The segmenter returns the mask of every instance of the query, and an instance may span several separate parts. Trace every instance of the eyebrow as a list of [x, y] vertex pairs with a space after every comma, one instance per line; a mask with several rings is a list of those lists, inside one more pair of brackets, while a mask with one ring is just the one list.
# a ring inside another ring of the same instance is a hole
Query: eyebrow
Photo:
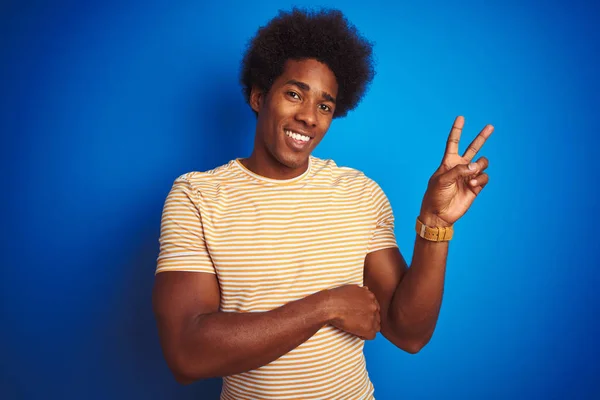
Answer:
[[[299, 87], [301, 89], [305, 91], [310, 91], [310, 86], [307, 84], [303, 82], [295, 80], [290, 80], [285, 83], [287, 84], [292, 84]], [[333, 96], [328, 93], [322, 90], [321, 94], [323, 98], [324, 99], [333, 103], [336, 104], [336, 100]]]

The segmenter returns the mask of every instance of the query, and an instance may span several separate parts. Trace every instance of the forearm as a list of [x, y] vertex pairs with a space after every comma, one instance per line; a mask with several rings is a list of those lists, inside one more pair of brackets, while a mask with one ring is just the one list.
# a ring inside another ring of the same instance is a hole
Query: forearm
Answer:
[[428, 342], [432, 335], [439, 316], [444, 286], [446, 266], [449, 242], [434, 242], [424, 239], [417, 235], [412, 260], [410, 266], [396, 289], [390, 311], [394, 327], [397, 333], [408, 341], [418, 343], [418, 347], [422, 347]]
[[258, 368], [271, 362], [295, 348], [307, 340], [323, 326], [329, 322], [330, 312], [327, 306], [328, 295], [325, 290], [267, 312], [233, 313], [219, 312], [198, 316], [191, 321], [181, 334], [176, 367], [182, 381], [192, 381], [203, 378], [232, 375]]

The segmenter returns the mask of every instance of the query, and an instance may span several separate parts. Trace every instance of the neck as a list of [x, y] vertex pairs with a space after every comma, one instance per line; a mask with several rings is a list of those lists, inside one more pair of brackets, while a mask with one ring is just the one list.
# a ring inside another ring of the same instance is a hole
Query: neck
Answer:
[[260, 154], [255, 148], [250, 157], [245, 159], [241, 159], [240, 162], [248, 169], [254, 173], [269, 179], [282, 180], [287, 180], [295, 178], [305, 173], [308, 168], [308, 160], [302, 165], [296, 168], [285, 165], [277, 160], [270, 154]]

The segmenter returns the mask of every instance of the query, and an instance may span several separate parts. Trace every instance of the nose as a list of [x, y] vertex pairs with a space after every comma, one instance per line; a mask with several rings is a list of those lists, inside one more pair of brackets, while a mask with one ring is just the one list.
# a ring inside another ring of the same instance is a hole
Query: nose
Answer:
[[317, 113], [316, 106], [311, 102], [306, 102], [300, 106], [297, 110], [295, 117], [296, 121], [302, 122], [309, 127], [315, 127], [317, 123], [317, 116], [316, 111]]

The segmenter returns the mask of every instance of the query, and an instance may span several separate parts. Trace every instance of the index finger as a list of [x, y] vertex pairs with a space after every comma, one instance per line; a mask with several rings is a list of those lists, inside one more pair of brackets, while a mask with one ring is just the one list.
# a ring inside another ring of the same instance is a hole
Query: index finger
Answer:
[[464, 116], [457, 116], [454, 122], [448, 138], [445, 151], [444, 158], [449, 155], [454, 154], [458, 154], [458, 146], [464, 124]]

